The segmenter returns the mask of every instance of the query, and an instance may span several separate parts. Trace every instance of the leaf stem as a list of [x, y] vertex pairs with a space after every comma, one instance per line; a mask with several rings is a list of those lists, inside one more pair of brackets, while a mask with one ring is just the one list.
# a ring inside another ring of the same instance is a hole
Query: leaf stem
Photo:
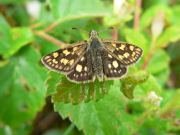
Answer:
[[69, 135], [71, 133], [75, 126], [72, 122], [71, 124], [66, 130], [63, 134], [64, 135]]
[[112, 30], [112, 38], [113, 40], [117, 40], [118, 38], [118, 30], [115, 26]]
[[140, 14], [141, 8], [142, 0], [136, 0], [135, 12], [134, 19], [134, 29], [138, 29], [139, 27]]
[[49, 32], [50, 31], [56, 27], [60, 24], [60, 21], [55, 21], [55, 22], [51, 24], [45, 29], [44, 28], [44, 32]]
[[41, 22], [36, 23], [29, 26], [31, 27], [29, 28], [34, 29], [43, 25], [43, 23]]
[[46, 39], [46, 40], [51, 42], [58, 46], [63, 47], [65, 46], [65, 43], [59, 40], [58, 40], [55, 38], [49, 35], [43, 31], [33, 31], [34, 34], [44, 39]]
[[152, 51], [155, 49], [153, 49], [151, 50], [150, 50], [148, 54], [145, 58], [144, 62], [142, 66], [142, 69], [145, 70], [146, 69], [148, 65], [150, 60], [152, 57], [154, 51]]
[[154, 53], [157, 49], [156, 45], [155, 47], [156, 41], [157, 40], [153, 39], [152, 38], [151, 47], [148, 53], [145, 58], [144, 62], [141, 68], [144, 70], [146, 69], [149, 63], [149, 62], [151, 59]]

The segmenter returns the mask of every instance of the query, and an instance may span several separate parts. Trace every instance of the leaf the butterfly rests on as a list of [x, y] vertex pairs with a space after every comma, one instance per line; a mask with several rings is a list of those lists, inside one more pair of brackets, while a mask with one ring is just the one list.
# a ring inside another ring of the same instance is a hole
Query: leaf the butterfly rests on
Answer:
[[98, 80], [102, 81], [106, 79], [113, 79], [120, 78], [125, 74], [127, 70], [127, 66], [134, 63], [139, 59], [142, 54], [142, 49], [132, 44], [115, 41], [103, 40], [101, 41], [98, 37], [98, 33], [94, 30], [92, 30], [90, 34], [90, 38], [88, 42], [83, 41], [85, 42], [76, 43], [72, 46], [56, 51], [45, 56], [42, 59], [43, 64], [50, 69], [53, 70], [64, 73], [70, 81], [78, 83], [85, 82], [85, 83], [89, 82], [93, 82], [97, 77], [99, 79]]

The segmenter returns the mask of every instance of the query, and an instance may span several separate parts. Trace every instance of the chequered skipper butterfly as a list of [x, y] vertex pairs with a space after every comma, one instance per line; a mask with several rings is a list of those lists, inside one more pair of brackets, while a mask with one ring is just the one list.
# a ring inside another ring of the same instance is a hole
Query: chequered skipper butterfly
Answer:
[[48, 68], [51, 70], [58, 71], [56, 72], [64, 73], [70, 81], [78, 83], [85, 82], [89, 82], [93, 81], [97, 78], [99, 79], [98, 80], [102, 81], [106, 79], [117, 79], [122, 77], [127, 71], [127, 66], [134, 63], [139, 59], [142, 54], [142, 49], [134, 45], [127, 43], [115, 41], [106, 40], [102, 40], [98, 38], [98, 33], [94, 30], [90, 31], [90, 36], [89, 41], [83, 41], [78, 43], [72, 44], [72, 46], [58, 50], [49, 54], [45, 56], [41, 59], [43, 64]]

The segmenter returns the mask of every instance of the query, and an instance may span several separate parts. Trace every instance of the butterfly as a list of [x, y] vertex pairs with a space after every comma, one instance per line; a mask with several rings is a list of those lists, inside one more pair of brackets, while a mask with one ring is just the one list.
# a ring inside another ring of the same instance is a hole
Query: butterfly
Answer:
[[132, 44], [110, 40], [103, 40], [99, 39], [98, 35], [98, 31], [92, 30], [89, 35], [89, 39], [88, 41], [84, 41], [77, 43], [75, 43], [68, 47], [61, 49], [58, 50], [48, 54], [41, 59], [42, 63], [48, 68], [55, 71], [65, 74], [68, 79], [72, 82], [78, 83], [82, 83], [93, 82], [96, 78], [100, 81], [115, 79], [119, 79], [124, 75], [126, 74], [128, 66], [136, 62], [141, 57], [142, 53], [143, 52], [141, 48]]

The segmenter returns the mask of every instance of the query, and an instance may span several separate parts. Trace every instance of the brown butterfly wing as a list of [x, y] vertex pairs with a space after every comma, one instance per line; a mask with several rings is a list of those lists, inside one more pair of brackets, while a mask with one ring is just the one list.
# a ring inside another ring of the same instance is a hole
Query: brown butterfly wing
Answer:
[[121, 64], [125, 66], [130, 65], [134, 63], [141, 57], [142, 53], [143, 52], [141, 48], [132, 44], [127, 43], [123, 42], [112, 41], [106, 40], [101, 41], [103, 42], [104, 46], [109, 53], [110, 53], [115, 57], [121, 62]]
[[67, 73], [71, 71], [74, 66], [84, 53], [87, 46], [87, 42], [79, 42], [81, 43], [76, 43], [76, 44], [66, 48], [60, 49], [49, 54], [48, 54], [41, 59], [42, 63], [48, 68], [52, 70], [54, 70], [60, 72]]

